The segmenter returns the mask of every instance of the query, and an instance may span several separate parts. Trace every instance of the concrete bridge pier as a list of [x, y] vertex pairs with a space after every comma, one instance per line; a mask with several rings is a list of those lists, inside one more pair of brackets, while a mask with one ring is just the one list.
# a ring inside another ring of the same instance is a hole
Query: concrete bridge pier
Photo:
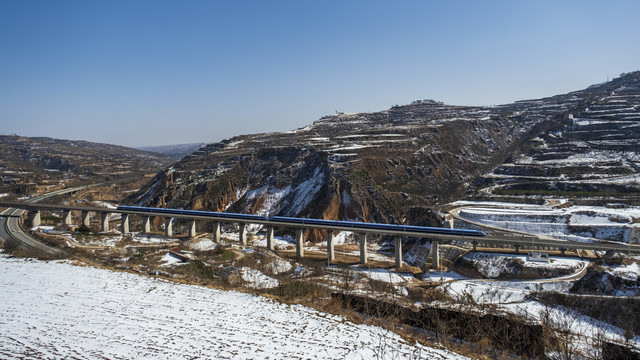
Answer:
[[173, 236], [172, 223], [173, 218], [165, 218], [165, 236], [169, 237]]
[[90, 221], [89, 212], [87, 211], [82, 211], [81, 214], [81, 224], [87, 226], [87, 227], [90, 226]]
[[304, 229], [297, 229], [296, 232], [296, 256], [301, 259], [304, 255]]
[[247, 242], [247, 238], [246, 225], [245, 223], [240, 223], [239, 226], [239, 239], [242, 245], [242, 246], [246, 246]]
[[561, 247], [560, 250], [562, 256], [564, 256], [567, 249], [563, 247]]
[[143, 225], [144, 233], [150, 233], [151, 231], [151, 217], [149, 216], [145, 216], [143, 220]]
[[213, 225], [212, 233], [213, 235], [213, 241], [217, 243], [221, 242], [220, 241], [221, 228], [221, 224], [218, 222], [214, 222]]
[[197, 236], [196, 229], [196, 220], [191, 220], [188, 230], [188, 237], [192, 238]]
[[110, 213], [103, 212], [102, 214], [101, 212], [101, 230], [104, 232], [109, 231], [109, 219]]
[[472, 244], [472, 251], [476, 252], [477, 251], [477, 247], [478, 243], [477, 241], [473, 241]]
[[334, 235], [333, 230], [328, 230], [327, 233], [327, 256], [328, 262], [335, 260], [335, 254]]
[[130, 233], [129, 220], [129, 214], [122, 214], [121, 217], [121, 230], [123, 234], [128, 233]]
[[66, 225], [71, 225], [72, 223], [72, 215], [70, 210], [67, 210], [63, 211], [63, 223]]
[[36, 227], [41, 225], [41, 212], [39, 211], [29, 211], [29, 218], [32, 227]]
[[367, 247], [367, 240], [366, 235], [367, 234], [364, 233], [360, 234], [360, 264], [367, 264], [368, 260]]
[[267, 226], [266, 230], [266, 234], [267, 248], [269, 251], [274, 251], [274, 230], [273, 226]]
[[439, 241], [434, 239], [433, 238], [431, 247], [432, 255], [432, 268], [436, 268], [440, 267], [439, 250]]
[[396, 236], [395, 239], [395, 267], [398, 268], [402, 267], [403, 260], [402, 257], [402, 239], [400, 236]]
[[515, 249], [515, 253], [518, 254], [520, 253], [520, 247], [522, 247], [518, 244], [516, 244], [514, 245]]

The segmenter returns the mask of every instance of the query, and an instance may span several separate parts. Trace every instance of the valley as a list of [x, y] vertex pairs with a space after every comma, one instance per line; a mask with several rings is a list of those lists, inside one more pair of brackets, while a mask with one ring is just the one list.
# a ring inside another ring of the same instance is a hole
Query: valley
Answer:
[[[29, 236], [56, 250], [55, 256], [14, 242], [10, 234], [5, 237], [3, 266], [20, 268], [37, 267], [59, 279], [67, 272], [86, 280], [95, 276], [114, 290], [122, 285], [130, 301], [151, 304], [178, 314], [155, 324], [164, 313], [146, 314], [142, 306], [118, 315], [136, 321], [133, 329], [116, 320], [100, 325], [125, 331], [123, 336], [109, 336], [112, 350], [125, 345], [124, 353], [99, 348], [100, 336], [86, 336], [89, 345], [52, 346], [48, 339], [29, 350], [41, 356], [86, 356], [94, 351], [113, 359], [137, 356], [179, 357], [185, 346], [201, 349], [200, 355], [221, 354], [251, 359], [265, 344], [255, 337], [245, 343], [227, 332], [214, 338], [226, 349], [208, 347], [188, 335], [232, 326], [224, 321], [211, 326], [202, 324], [216, 316], [209, 309], [247, 301], [276, 305], [279, 318], [300, 313], [302, 317], [268, 333], [281, 345], [289, 339], [312, 343], [329, 332], [327, 323], [348, 324], [325, 351], [269, 350], [268, 357], [317, 357], [441, 358], [561, 357], [602, 358], [637, 357], [640, 349], [639, 322], [625, 314], [640, 310], [640, 257], [634, 253], [639, 242], [640, 212], [639, 201], [640, 71], [578, 91], [552, 97], [490, 107], [453, 106], [426, 99], [380, 112], [326, 116], [306, 127], [286, 132], [239, 136], [203, 146], [177, 161], [162, 155], [106, 145], [41, 138], [3, 136], [1, 144], [9, 155], [1, 162], [3, 201], [24, 201], [49, 192], [82, 185], [105, 183], [46, 198], [45, 203], [104, 208], [105, 215], [75, 211], [68, 222], [65, 211], [44, 210], [38, 225], [26, 216], [3, 214], [3, 221], [15, 220]], [[272, 241], [265, 226], [224, 220], [218, 231], [210, 221], [193, 222], [173, 216], [127, 217], [114, 209], [121, 205], [167, 208], [338, 221], [478, 230], [490, 236], [524, 240], [512, 244], [403, 235], [400, 267], [394, 260], [397, 237], [373, 233], [364, 245], [358, 232], [334, 231], [335, 258], [329, 259], [326, 229], [278, 227]], [[250, 334], [276, 320], [252, 308], [241, 314], [225, 310], [219, 314], [243, 317], [236, 331]], [[154, 328], [167, 345], [147, 342], [140, 351], [127, 348], [144, 327]], [[18, 333], [11, 335], [0, 353], [12, 353], [29, 339]], [[13, 280], [5, 285], [22, 289], [15, 294], [46, 296]], [[48, 329], [69, 327], [61, 315], [47, 318]], [[573, 249], [575, 244], [613, 246], [619, 251]], [[169, 334], [180, 322], [188, 322], [189, 330], [173, 338]], [[567, 242], [567, 248], [534, 243], [532, 239]], [[472, 323], [473, 334], [460, 330], [463, 321]], [[501, 327], [504, 337], [489, 335], [497, 323]], [[201, 305], [203, 296], [226, 302]], [[300, 256], [299, 236], [303, 236], [304, 256]], [[177, 298], [193, 307], [172, 305]], [[149, 296], [161, 287], [163, 297]], [[52, 282], [44, 277], [29, 282]], [[80, 293], [95, 291], [79, 286]]]

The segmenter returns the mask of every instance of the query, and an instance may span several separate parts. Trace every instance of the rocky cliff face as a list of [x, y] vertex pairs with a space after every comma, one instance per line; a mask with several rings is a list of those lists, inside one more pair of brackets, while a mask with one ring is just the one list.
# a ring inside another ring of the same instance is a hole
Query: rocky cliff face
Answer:
[[[240, 136], [204, 147], [159, 174], [141, 190], [127, 199], [128, 203], [150, 206], [223, 211], [373, 222], [427, 224], [434, 221], [424, 207], [459, 199], [478, 180], [501, 164], [520, 154], [523, 145], [530, 146], [540, 134], [578, 120], [575, 115], [598, 109], [595, 105], [620, 85], [605, 84], [565, 95], [493, 107], [452, 106], [428, 100], [397, 107], [377, 113], [341, 114], [325, 117], [304, 128], [287, 132]], [[493, 179], [484, 177], [486, 183]]]

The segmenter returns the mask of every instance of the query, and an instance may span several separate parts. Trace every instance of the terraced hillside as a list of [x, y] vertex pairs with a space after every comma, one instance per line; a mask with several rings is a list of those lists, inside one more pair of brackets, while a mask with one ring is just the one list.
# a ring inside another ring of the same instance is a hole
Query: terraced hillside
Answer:
[[353, 114], [339, 114], [323, 118], [304, 128], [288, 132], [241, 136], [205, 146], [158, 175], [145, 187], [127, 199], [129, 203], [152, 206], [210, 210], [335, 219], [393, 222], [428, 223], [435, 221], [423, 207], [458, 199], [476, 178], [501, 163], [520, 146], [523, 140], [531, 137], [550, 121], [559, 121], [573, 105], [573, 96], [563, 96], [548, 99], [544, 108], [525, 103], [496, 107], [475, 107], [451, 106], [427, 100], [377, 113]]
[[346, 220], [373, 221], [391, 223], [433, 224], [437, 222], [427, 207], [443, 204], [487, 187], [507, 192], [521, 189], [589, 191], [607, 185], [607, 191], [632, 191], [637, 184], [638, 148], [637, 95], [640, 73], [631, 73], [607, 83], [564, 95], [492, 107], [449, 106], [429, 99], [375, 113], [341, 114], [325, 117], [306, 127], [288, 132], [240, 136], [205, 146], [158, 175], [137, 193], [127, 199], [127, 203], [153, 206]]
[[16, 194], [31, 194], [40, 190], [48, 190], [67, 184], [91, 181], [105, 181], [140, 176], [149, 173], [154, 173], [169, 165], [173, 160], [161, 155], [137, 150], [120, 146], [80, 141], [65, 140], [41, 137], [35, 138], [12, 135], [3, 136], [0, 139], [0, 192], [9, 196]]
[[496, 194], [555, 194], [589, 196], [640, 196], [640, 73], [632, 73], [605, 84], [595, 86], [575, 95], [579, 97], [580, 106], [561, 124], [533, 139], [523, 150], [519, 156], [515, 156], [508, 162], [500, 166], [482, 180], [495, 186], [489, 190]]

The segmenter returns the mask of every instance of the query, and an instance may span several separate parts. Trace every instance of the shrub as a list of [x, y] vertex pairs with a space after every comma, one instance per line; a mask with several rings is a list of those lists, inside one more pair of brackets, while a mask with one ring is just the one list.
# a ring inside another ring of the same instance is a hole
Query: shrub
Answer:
[[76, 232], [83, 234], [87, 234], [91, 232], [90, 231], [89, 227], [84, 224], [81, 224], [76, 230]]
[[216, 256], [216, 260], [225, 261], [229, 261], [234, 260], [236, 256], [234, 252], [225, 248], [219, 246], [215, 249], [214, 254], [215, 258]]
[[181, 273], [188, 276], [188, 277], [196, 279], [202, 282], [209, 283], [214, 282], [218, 278], [216, 273], [211, 267], [200, 261], [192, 261], [188, 263], [183, 265], [176, 268], [177, 272]]
[[294, 280], [290, 282], [286, 282], [280, 281], [278, 286], [267, 291], [270, 294], [281, 298], [287, 300], [292, 300], [297, 298], [306, 297], [312, 293], [316, 290], [314, 285], [309, 282], [298, 280]]

